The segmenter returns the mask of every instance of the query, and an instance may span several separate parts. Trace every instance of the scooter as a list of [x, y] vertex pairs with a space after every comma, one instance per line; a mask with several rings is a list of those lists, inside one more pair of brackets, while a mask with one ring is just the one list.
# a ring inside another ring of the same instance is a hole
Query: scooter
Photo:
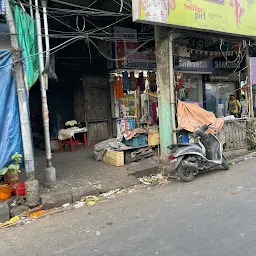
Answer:
[[225, 170], [229, 170], [229, 166], [226, 159], [223, 155], [222, 147], [220, 142], [216, 136], [210, 133], [207, 134], [206, 132], [211, 125], [212, 124], [205, 125], [196, 130], [192, 135], [192, 138], [199, 138], [199, 143], [187, 143], [177, 144], [167, 147], [172, 151], [169, 157], [172, 173], [177, 173], [178, 176], [182, 181], [189, 182], [193, 180], [195, 175], [199, 174], [201, 172], [214, 168], [218, 166], [222, 166]]

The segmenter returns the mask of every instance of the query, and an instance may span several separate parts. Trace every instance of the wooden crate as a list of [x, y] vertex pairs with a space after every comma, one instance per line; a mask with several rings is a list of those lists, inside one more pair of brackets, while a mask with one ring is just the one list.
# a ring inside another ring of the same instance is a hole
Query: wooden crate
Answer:
[[148, 145], [151, 146], [155, 146], [160, 144], [160, 136], [159, 132], [152, 132], [148, 133]]
[[125, 164], [124, 157], [124, 152], [122, 151], [107, 150], [103, 158], [103, 161], [114, 166], [115, 166], [119, 167], [124, 165]]

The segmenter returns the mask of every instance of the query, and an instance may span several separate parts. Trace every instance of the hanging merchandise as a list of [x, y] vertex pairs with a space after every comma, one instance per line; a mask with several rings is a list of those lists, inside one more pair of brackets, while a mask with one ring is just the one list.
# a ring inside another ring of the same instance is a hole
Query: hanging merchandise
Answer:
[[189, 79], [189, 87], [187, 91], [189, 92], [193, 92], [193, 85], [191, 81]]
[[179, 91], [179, 98], [182, 102], [183, 101], [186, 99], [186, 95], [185, 88], [181, 88]]
[[126, 90], [130, 90], [130, 83], [128, 75], [128, 73], [129, 72], [125, 71], [122, 73], [123, 77], [123, 89]]
[[176, 88], [177, 90], [181, 88], [184, 88], [183, 81], [183, 75], [180, 71], [177, 76], [177, 84]]
[[148, 70], [147, 75], [147, 77], [145, 79], [145, 90], [148, 91], [149, 91], [150, 87], [150, 75]]
[[243, 92], [247, 92], [248, 90], [248, 84], [246, 82], [242, 81], [241, 80], [240, 86]]
[[140, 120], [140, 123], [147, 123], [149, 119], [149, 96], [145, 94], [141, 94], [141, 104], [142, 116]]
[[119, 76], [116, 76], [114, 79], [114, 86], [115, 96], [118, 100], [119, 99], [123, 97], [123, 78]]
[[127, 117], [135, 116], [136, 112], [135, 99], [135, 95], [133, 94], [127, 94], [129, 95], [125, 95], [120, 99], [121, 109], [121, 116], [122, 118]]
[[151, 109], [152, 113], [152, 122], [153, 124], [157, 124], [157, 111], [158, 103], [157, 102], [153, 102], [151, 106], [152, 110]]
[[130, 72], [130, 85], [131, 83], [130, 89], [133, 91], [137, 90], [136, 89], [136, 79], [134, 73], [135, 72]]
[[145, 89], [145, 81], [144, 77], [143, 72], [140, 72], [139, 75], [139, 84], [140, 90], [142, 93]]
[[155, 92], [157, 91], [156, 80], [156, 73], [154, 72], [148, 72], [149, 85], [150, 89], [151, 92]]
[[149, 85], [149, 80], [148, 76], [145, 80], [145, 90], [148, 91], [149, 91], [150, 86]]

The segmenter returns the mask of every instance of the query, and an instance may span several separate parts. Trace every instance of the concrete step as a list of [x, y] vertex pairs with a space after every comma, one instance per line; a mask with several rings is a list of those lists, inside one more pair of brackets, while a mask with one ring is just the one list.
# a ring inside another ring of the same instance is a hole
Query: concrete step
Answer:
[[157, 162], [152, 159], [147, 159], [139, 162], [135, 162], [128, 165], [127, 168], [128, 174], [136, 177], [137, 178], [143, 177], [144, 176], [148, 176], [152, 174], [155, 174], [159, 172], [159, 165]]

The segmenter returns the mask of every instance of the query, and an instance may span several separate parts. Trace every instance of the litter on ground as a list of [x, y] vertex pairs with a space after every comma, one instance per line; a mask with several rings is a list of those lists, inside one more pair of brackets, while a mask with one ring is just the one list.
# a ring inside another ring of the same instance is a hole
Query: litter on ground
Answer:
[[163, 176], [163, 175], [159, 173], [160, 174], [154, 175], [152, 175], [148, 177], [144, 176], [144, 177], [139, 179], [142, 184], [147, 185], [157, 185], [166, 184], [171, 182], [172, 181], [168, 180], [168, 177], [167, 176]]

